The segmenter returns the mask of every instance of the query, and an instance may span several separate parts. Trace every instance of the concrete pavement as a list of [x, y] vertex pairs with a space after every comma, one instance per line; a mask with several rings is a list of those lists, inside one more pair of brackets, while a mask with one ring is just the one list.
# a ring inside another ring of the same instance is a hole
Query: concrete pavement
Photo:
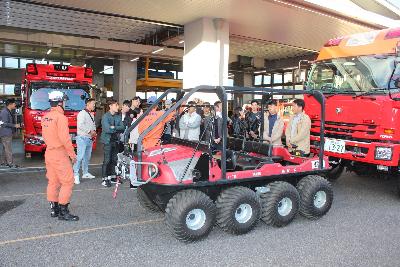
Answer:
[[[128, 184], [124, 182], [116, 200], [112, 199], [112, 188], [105, 189], [100, 186], [100, 179], [85, 180], [79, 185], [75, 187], [71, 207], [72, 212], [81, 217], [79, 222], [62, 222], [49, 217], [48, 205], [44, 193], [46, 182], [43, 172], [26, 173], [20, 175], [0, 174], [0, 266], [171, 266], [191, 265], [196, 266], [393, 266], [400, 266], [400, 232], [397, 225], [400, 220], [400, 202], [395, 191], [395, 180], [387, 181], [366, 177], [358, 177], [349, 173], [344, 174], [334, 185], [335, 199], [331, 211], [324, 217], [314, 222], [299, 216], [289, 226], [282, 228], [273, 228], [261, 222], [251, 233], [241, 236], [235, 236], [225, 233], [216, 226], [206, 240], [191, 244], [184, 244], [174, 239], [165, 226], [162, 213], [150, 213], [139, 206], [136, 199], [136, 190], [128, 190]], [[100, 168], [92, 170], [99, 175]]]

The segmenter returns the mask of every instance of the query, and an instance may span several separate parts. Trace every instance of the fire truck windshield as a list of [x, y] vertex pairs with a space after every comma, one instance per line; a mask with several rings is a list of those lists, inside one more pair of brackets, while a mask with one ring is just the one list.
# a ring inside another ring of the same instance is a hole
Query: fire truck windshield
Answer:
[[390, 82], [395, 66], [395, 56], [387, 55], [383, 55], [379, 56], [375, 55], [370, 55], [366, 56], [359, 56], [343, 58], [339, 58], [318, 62], [312, 67], [307, 85], [307, 89], [316, 90], [320, 90], [325, 93], [352, 93], [356, 94], [361, 92], [363, 94], [368, 93], [375, 94], [384, 93], [388, 88], [390, 89], [394, 84]]
[[29, 93], [28, 104], [31, 109], [36, 110], [50, 110], [50, 104], [48, 98], [49, 93], [56, 90], [65, 93], [69, 99], [66, 103], [65, 110], [75, 111], [79, 111], [85, 109], [85, 99], [89, 98], [89, 87], [86, 85], [77, 84], [59, 83], [47, 83], [40, 82], [36, 83], [31, 83], [29, 89]]

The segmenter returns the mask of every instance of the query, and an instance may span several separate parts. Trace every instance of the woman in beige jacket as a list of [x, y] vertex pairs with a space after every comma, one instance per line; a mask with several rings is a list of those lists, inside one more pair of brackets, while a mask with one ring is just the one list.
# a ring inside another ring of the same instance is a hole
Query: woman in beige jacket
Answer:
[[311, 121], [308, 115], [304, 113], [304, 109], [305, 105], [304, 100], [300, 99], [293, 100], [293, 109], [294, 115], [290, 117], [290, 119], [285, 133], [286, 135], [286, 143], [288, 147], [290, 152], [295, 151], [293, 150], [301, 151], [304, 156], [308, 155], [310, 152], [310, 135]]

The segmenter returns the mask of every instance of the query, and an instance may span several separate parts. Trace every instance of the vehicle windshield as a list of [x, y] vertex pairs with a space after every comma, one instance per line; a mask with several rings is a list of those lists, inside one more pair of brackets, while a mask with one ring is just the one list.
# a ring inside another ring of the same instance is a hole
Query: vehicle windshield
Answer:
[[367, 56], [361, 56], [342, 58], [338, 58], [325, 61], [314, 64], [311, 71], [307, 85], [307, 89], [314, 90], [320, 90], [327, 93], [355, 93], [359, 92], [363, 93], [384, 93], [385, 89], [395, 88], [392, 82], [390, 82], [395, 66], [395, 56], [389, 55], [369, 55]]
[[31, 83], [29, 90], [29, 107], [34, 110], [49, 110], [50, 108], [49, 98], [48, 97], [50, 92], [55, 91], [60, 91], [64, 93], [68, 96], [69, 100], [67, 100], [65, 106], [65, 110], [74, 111], [79, 111], [85, 109], [85, 99], [89, 98], [89, 86], [80, 84], [54, 83], [49, 82], [44, 83], [40, 82], [41, 83]]

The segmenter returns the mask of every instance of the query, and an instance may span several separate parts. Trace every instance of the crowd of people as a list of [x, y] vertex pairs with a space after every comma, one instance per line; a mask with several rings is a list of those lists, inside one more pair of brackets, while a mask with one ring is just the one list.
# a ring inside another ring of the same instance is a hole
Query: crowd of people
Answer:
[[[128, 144], [131, 151], [135, 151], [140, 143], [143, 150], [163, 144], [168, 144], [173, 136], [192, 141], [201, 141], [209, 144], [212, 150], [221, 150], [221, 145], [223, 124], [222, 115], [222, 102], [216, 101], [212, 106], [209, 102], [191, 101], [187, 102], [183, 108], [177, 109], [177, 112], [173, 112], [160, 123], [149, 129], [151, 125], [175, 104], [175, 99], [164, 101], [163, 106], [159, 105], [148, 113], [135, 128], [130, 131]], [[285, 136], [286, 144], [290, 152], [300, 156], [307, 156], [310, 152], [309, 138], [311, 123], [309, 118], [304, 112], [305, 105], [303, 100], [297, 99], [293, 101], [293, 115], [290, 119], [284, 133], [284, 120], [279, 116], [277, 100], [270, 100], [267, 104], [267, 110], [263, 115], [260, 110], [260, 104], [258, 100], [251, 100], [249, 111], [240, 107], [235, 108], [233, 115], [228, 120], [228, 134], [233, 137], [268, 143], [275, 145], [283, 145], [281, 137]], [[109, 188], [112, 183], [116, 183], [115, 168], [117, 161], [117, 154], [124, 150], [124, 140], [127, 129], [139, 118], [143, 115], [142, 101], [138, 96], [130, 100], [123, 101], [122, 106], [115, 100], [109, 100], [107, 104], [109, 111], [103, 115], [101, 122], [101, 134], [99, 141], [103, 144], [104, 156], [102, 168], [102, 185]], [[78, 134], [76, 139], [77, 149], [77, 160], [74, 166], [75, 185], [80, 183], [79, 170], [82, 166], [82, 178], [95, 178], [88, 170], [88, 164], [90, 160], [93, 141], [96, 136], [96, 127], [93, 115], [95, 104], [94, 99], [88, 99], [85, 109], [79, 113], [77, 121]], [[154, 96], [147, 99], [147, 108], [157, 100]], [[261, 120], [264, 119], [262, 135], [261, 133]], [[139, 140], [140, 133], [144, 133], [141, 140]]]
[[[74, 221], [79, 220], [78, 216], [70, 214], [68, 207], [74, 183], [79, 184], [81, 178], [96, 178], [89, 171], [89, 164], [95, 137], [103, 145], [104, 157], [102, 167], [102, 185], [109, 188], [112, 183], [120, 182], [115, 177], [115, 167], [117, 163], [117, 154], [128, 148], [132, 151], [137, 150], [139, 146], [144, 151], [152, 147], [170, 143], [172, 136], [187, 140], [208, 143], [212, 150], [216, 151], [221, 149], [224, 126], [228, 128], [228, 134], [233, 137], [269, 143], [273, 145], [282, 145], [282, 137], [285, 136], [286, 145], [291, 153], [300, 156], [307, 156], [310, 152], [310, 134], [311, 120], [304, 111], [305, 104], [303, 99], [297, 99], [293, 101], [293, 114], [290, 118], [285, 130], [283, 118], [278, 115], [278, 104], [276, 100], [270, 100], [267, 104], [267, 111], [263, 114], [260, 110], [260, 104], [258, 100], [251, 101], [250, 110], [236, 107], [231, 118], [227, 118], [228, 124], [223, 126], [223, 111], [221, 101], [216, 101], [212, 106], [209, 102], [189, 101], [161, 120], [161, 116], [177, 102], [173, 99], [164, 101], [162, 106], [153, 104], [157, 101], [157, 97], [148, 97], [147, 102], [147, 112], [143, 113], [142, 100], [138, 97], [123, 101], [122, 106], [113, 98], [107, 102], [108, 110], [101, 118], [101, 137], [97, 137], [96, 125], [94, 117], [95, 100], [91, 98], [87, 99], [85, 109], [79, 112], [77, 119], [77, 135], [76, 139], [77, 153], [75, 153], [69, 133], [68, 121], [64, 114], [66, 95], [57, 91], [49, 94], [51, 109], [42, 119], [42, 135], [47, 148], [45, 154], [45, 160], [48, 182], [47, 197], [50, 204], [52, 217], [57, 217], [61, 220]], [[9, 129], [0, 133], [0, 139], [3, 144], [8, 142]], [[3, 110], [0, 115], [4, 122], [8, 120], [7, 110]], [[19, 125], [3, 123], [3, 129], [19, 127]], [[11, 101], [6, 108], [9, 110], [13, 108]], [[12, 165], [12, 161], [6, 157], [7, 163]], [[128, 137], [128, 147], [124, 140]], [[140, 123], [135, 122], [140, 118]], [[82, 176], [79, 175], [82, 168]]]

